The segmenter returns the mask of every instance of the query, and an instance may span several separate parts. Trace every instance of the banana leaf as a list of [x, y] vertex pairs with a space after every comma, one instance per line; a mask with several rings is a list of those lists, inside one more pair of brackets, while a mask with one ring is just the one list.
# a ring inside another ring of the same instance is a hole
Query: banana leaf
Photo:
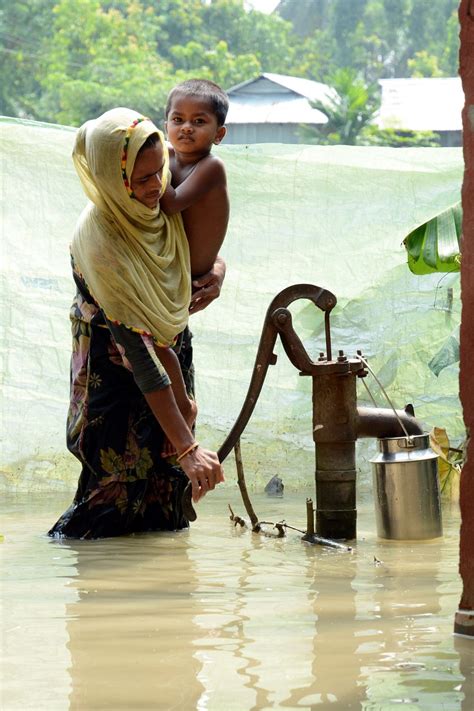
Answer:
[[462, 210], [461, 201], [437, 215], [408, 234], [404, 241], [408, 254], [408, 265], [411, 272], [418, 275], [422, 275], [437, 272], [453, 272], [460, 271], [460, 263], [461, 259], [460, 246], [462, 223]]
[[452, 500], [457, 500], [459, 497], [459, 486], [461, 469], [464, 463], [464, 452], [465, 442], [462, 443], [461, 448], [451, 448], [449, 439], [445, 428], [435, 427], [430, 431], [430, 445], [433, 450], [438, 456], [438, 471], [441, 495], [443, 499]]

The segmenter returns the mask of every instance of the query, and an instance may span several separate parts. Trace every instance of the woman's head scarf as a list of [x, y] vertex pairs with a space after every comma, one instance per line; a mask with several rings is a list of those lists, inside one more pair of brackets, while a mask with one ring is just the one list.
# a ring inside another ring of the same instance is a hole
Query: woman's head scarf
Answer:
[[151, 209], [134, 199], [131, 189], [131, 176], [139, 150], [151, 134], [158, 134], [164, 154], [162, 193], [165, 189], [168, 176], [168, 154], [162, 134], [150, 120], [127, 108], [116, 108], [93, 120], [87, 122], [78, 130], [73, 153], [73, 160], [86, 194], [91, 201], [79, 218], [71, 247], [74, 267], [83, 278], [91, 294], [110, 320], [120, 323], [133, 330], [150, 335], [161, 345], [170, 345], [186, 325], [191, 292], [189, 249], [180, 214], [166, 217], [158, 207]]

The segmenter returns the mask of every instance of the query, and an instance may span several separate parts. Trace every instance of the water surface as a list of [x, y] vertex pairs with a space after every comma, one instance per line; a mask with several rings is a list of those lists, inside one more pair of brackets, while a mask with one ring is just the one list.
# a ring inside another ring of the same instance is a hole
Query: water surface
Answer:
[[[358, 541], [351, 554], [301, 543], [299, 534], [291, 531], [285, 539], [265, 537], [234, 526], [228, 517], [227, 502], [241, 515], [245, 514], [238, 491], [230, 485], [201, 502], [198, 520], [190, 531], [141, 535], [92, 542], [50, 540], [44, 533], [68, 504], [70, 496], [7, 496], [2, 503], [0, 554], [2, 558], [2, 677], [1, 708], [5, 711], [33, 709], [37, 711], [120, 709], [163, 709], [229, 711], [330, 708], [339, 709], [474, 709], [474, 643], [452, 635], [454, 616], [462, 590], [458, 572], [459, 519], [456, 507], [443, 511], [445, 535], [441, 540], [423, 543], [388, 543], [377, 539], [372, 501], [359, 502]], [[253, 503], [260, 517], [304, 527], [306, 492], [273, 499], [254, 494]]]

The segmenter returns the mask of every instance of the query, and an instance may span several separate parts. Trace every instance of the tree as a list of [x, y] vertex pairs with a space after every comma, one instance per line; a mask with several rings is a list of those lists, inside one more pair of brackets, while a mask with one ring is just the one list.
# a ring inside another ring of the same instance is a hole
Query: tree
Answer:
[[364, 128], [372, 121], [380, 105], [380, 99], [378, 89], [375, 85], [367, 85], [351, 68], [344, 68], [336, 71], [329, 81], [336, 93], [323, 101], [312, 102], [312, 106], [325, 114], [329, 121], [320, 127], [308, 126], [301, 127], [301, 135], [304, 140], [311, 143], [356, 145]]
[[297, 35], [303, 38], [310, 36], [313, 32], [327, 29], [330, 21], [330, 0], [314, 0], [302, 4], [301, 0], [280, 0], [275, 11], [284, 19], [291, 22]]
[[210, 4], [203, 7], [203, 19], [206, 32], [212, 43], [224, 39], [230, 52], [236, 55], [255, 55], [264, 72], [288, 73], [292, 70], [297, 41], [292, 29], [291, 23], [274, 14], [269, 15], [253, 10], [246, 12], [242, 0], [213, 0]]
[[[295, 54], [297, 41], [292, 30], [292, 25], [275, 14], [269, 15], [256, 11], [245, 11], [243, 0], [172, 0], [142, 0], [143, 5], [152, 9], [159, 23], [159, 32], [156, 36], [157, 52], [174, 65], [176, 58], [182, 65], [183, 59], [181, 49], [185, 48], [185, 63], [188, 70], [199, 71], [201, 66], [207, 66], [207, 61], [202, 61], [205, 54], [214, 51], [219, 44], [224, 42], [228, 52], [239, 65], [241, 56], [244, 63], [252, 57], [252, 63], [258, 68], [257, 74], [261, 71], [288, 72], [292, 69], [292, 59]], [[255, 75], [244, 77], [250, 79]]]
[[295, 76], [299, 76], [319, 81], [324, 80], [333, 75], [337, 68], [334, 60], [335, 54], [335, 40], [326, 32], [316, 30], [310, 35], [302, 40], [302, 44], [300, 50], [296, 53], [293, 72]]
[[281, 0], [276, 13], [267, 15], [254, 10], [247, 12], [242, 0], [62, 0], [0, 0], [3, 45], [1, 53], [3, 83], [0, 92], [0, 109], [4, 114], [77, 124], [113, 105], [128, 104], [160, 121], [166, 93], [176, 81], [198, 75], [213, 78], [226, 88], [266, 72], [284, 73], [328, 82], [336, 70], [349, 65], [369, 87], [380, 77], [408, 76], [412, 74], [453, 76], [457, 71], [458, 43], [457, 0], [285, 0]]
[[176, 79], [185, 78], [190, 74], [211, 80], [224, 87], [229, 87], [259, 75], [262, 71], [260, 63], [254, 53], [235, 55], [229, 52], [226, 42], [221, 39], [213, 49], [206, 49], [200, 44], [193, 41], [184, 46], [178, 45], [172, 48], [172, 61], [177, 70]]
[[367, 125], [361, 133], [358, 141], [358, 145], [394, 147], [438, 147], [440, 144], [440, 139], [437, 133], [430, 131], [417, 131], [393, 129], [380, 129], [375, 125]]
[[407, 60], [407, 64], [412, 77], [440, 77], [444, 75], [439, 66], [439, 59], [434, 55], [429, 54], [424, 50], [416, 52], [413, 58]]
[[242, 0], [129, 0], [3, 0], [1, 13], [6, 25], [4, 40], [8, 39], [2, 55], [5, 74], [11, 80], [2, 84], [4, 113], [75, 125], [116, 105], [128, 105], [161, 122], [167, 92], [176, 82], [197, 75], [215, 80], [225, 88], [257, 76], [263, 71], [291, 72], [296, 39], [290, 24], [279, 17], [245, 11]]
[[[458, 0], [312, 0], [306, 3], [299, 0], [281, 0], [276, 10], [282, 17], [292, 22], [296, 33], [307, 40], [315, 36], [332, 46], [332, 60], [336, 67], [352, 66], [368, 83], [382, 77], [410, 77], [409, 61], [416, 53], [424, 52], [437, 58], [440, 70], [444, 76], [455, 76], [457, 71], [459, 44], [459, 31], [457, 14]], [[427, 71], [432, 71], [428, 64]]]
[[37, 77], [37, 67], [42, 58], [44, 43], [51, 40], [52, 32], [50, 19], [56, 0], [17, 0], [13, 2], [1, 0], [0, 7], [1, 30], [0, 35], [2, 40], [0, 72], [3, 79], [0, 88], [0, 113], [9, 116], [29, 117], [36, 115], [36, 104], [41, 94], [41, 87]]
[[166, 96], [173, 83], [172, 68], [170, 64], [159, 57], [155, 51], [155, 17], [152, 10], [144, 8], [139, 2], [122, 3], [105, 10], [99, 0], [60, 0], [54, 10], [54, 42], [47, 45], [41, 65], [39, 81], [43, 91], [38, 107], [39, 115], [61, 123], [78, 124], [115, 106], [128, 105], [159, 121], [163, 119], [163, 108]]

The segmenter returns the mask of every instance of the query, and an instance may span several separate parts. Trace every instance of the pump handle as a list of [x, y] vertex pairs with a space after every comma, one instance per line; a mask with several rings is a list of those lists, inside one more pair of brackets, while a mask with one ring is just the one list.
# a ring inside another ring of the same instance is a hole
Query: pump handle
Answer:
[[296, 284], [285, 289], [278, 293], [271, 302], [267, 310], [251, 379], [247, 394], [239, 416], [227, 437], [217, 452], [219, 461], [223, 462], [235, 445], [245, 428], [253, 412], [264, 382], [269, 365], [274, 365], [278, 357], [272, 352], [279, 332], [285, 349], [291, 362], [300, 370], [304, 370], [312, 364], [300, 340], [292, 328], [291, 315], [286, 307], [296, 300], [301, 299], [307, 299], [311, 301], [320, 309], [325, 312], [325, 328], [327, 359], [331, 361], [331, 345], [329, 321], [329, 316], [337, 301], [336, 296], [323, 288], [309, 284]]

